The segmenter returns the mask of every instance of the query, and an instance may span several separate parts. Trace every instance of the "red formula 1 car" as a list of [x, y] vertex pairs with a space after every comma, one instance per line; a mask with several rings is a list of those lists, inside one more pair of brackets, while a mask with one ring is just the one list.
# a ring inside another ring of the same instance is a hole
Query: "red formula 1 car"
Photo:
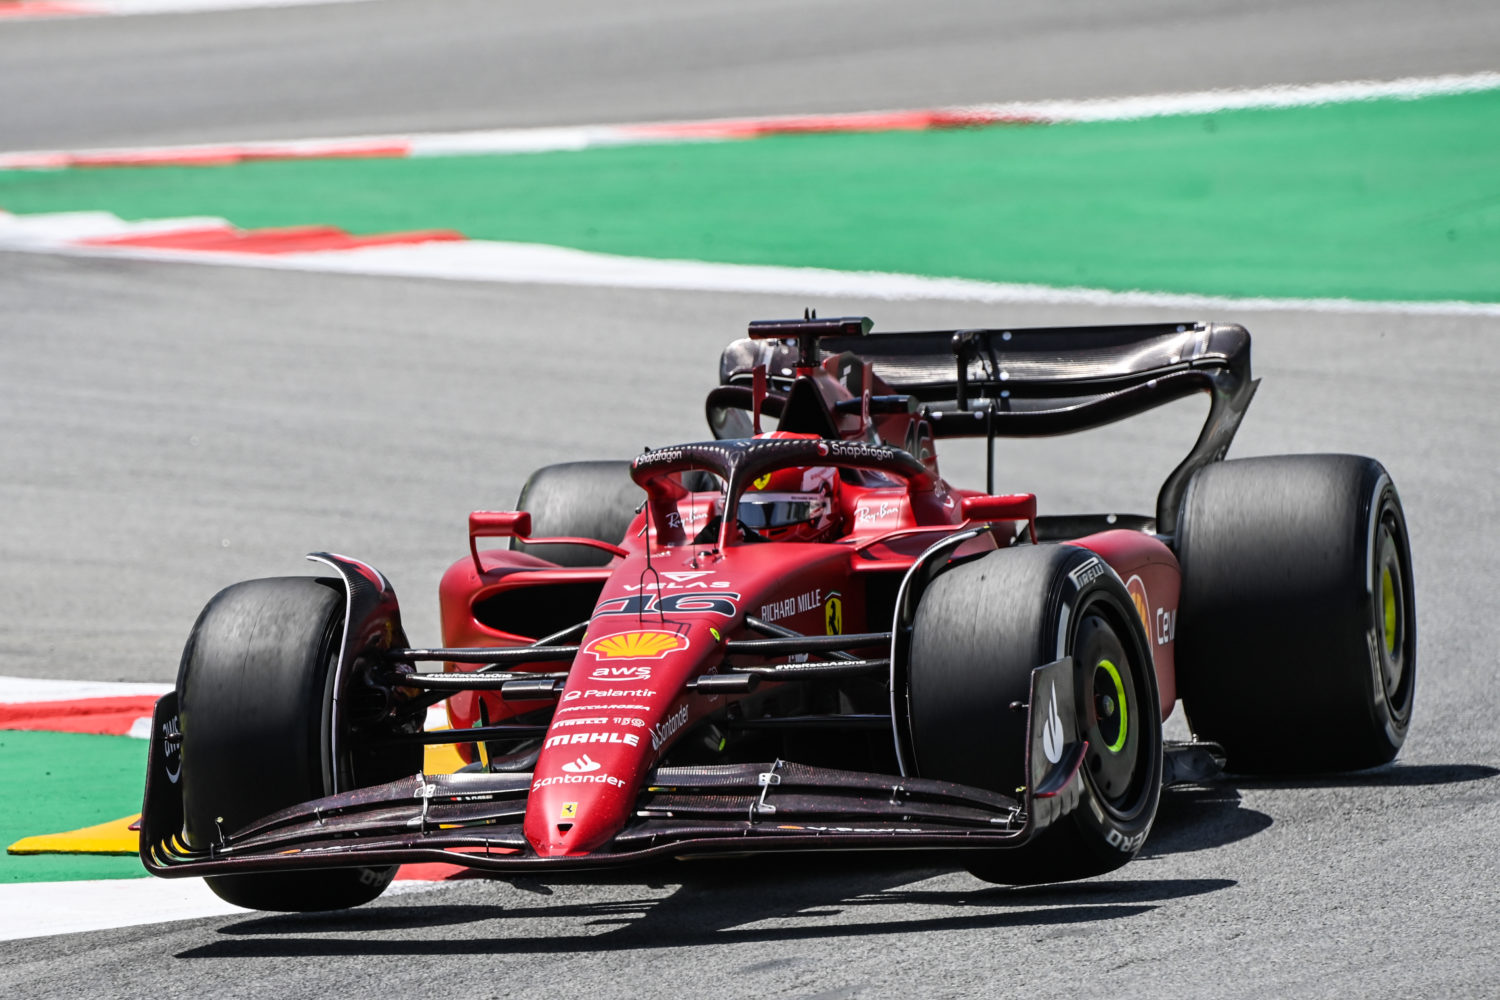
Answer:
[[[514, 511], [471, 514], [468, 550], [440, 583], [445, 648], [411, 648], [390, 583], [368, 564], [320, 552], [332, 575], [248, 581], [225, 589], [206, 606], [187, 642], [175, 691], [157, 705], [141, 831], [141, 859], [157, 876], [203, 875], [225, 900], [264, 910], [354, 906], [378, 896], [400, 862], [447, 861], [498, 873], [582, 868], [711, 853], [938, 848], [983, 879], [1020, 884], [1087, 877], [1123, 865], [1148, 837], [1163, 785], [1206, 780], [1225, 764], [1240, 772], [1363, 768], [1392, 760], [1405, 737], [1413, 700], [1416, 642], [1410, 555], [1402, 507], [1387, 472], [1374, 460], [1337, 454], [1222, 460], [1255, 389], [1243, 327], [1197, 324], [871, 334], [866, 318], [759, 322], [726, 349], [706, 409], [715, 440], [650, 450], [627, 462], [571, 463], [535, 472]], [[1033, 495], [957, 489], [938, 473], [937, 438], [1048, 435], [1092, 427], [1198, 391], [1210, 395], [1209, 417], [1191, 452], [1162, 485], [1154, 515], [1038, 515]], [[423, 775], [423, 746], [448, 742], [472, 763], [454, 775]], [[1164, 745], [1162, 723], [1181, 697], [1197, 738]], [[429, 708], [446, 700], [453, 729], [424, 730]], [[509, 538], [509, 548], [479, 548], [479, 538]]]

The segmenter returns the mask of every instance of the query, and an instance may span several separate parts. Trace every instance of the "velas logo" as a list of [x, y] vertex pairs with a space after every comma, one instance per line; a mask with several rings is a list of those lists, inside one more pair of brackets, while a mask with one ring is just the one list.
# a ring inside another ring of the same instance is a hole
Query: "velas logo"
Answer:
[[647, 630], [636, 630], [609, 635], [592, 641], [583, 650], [602, 660], [662, 659], [667, 653], [688, 649], [691, 641], [687, 637], [674, 632]]
[[1149, 601], [1144, 584], [1140, 576], [1132, 575], [1127, 582], [1127, 590], [1142, 622], [1147, 626], [1149, 633], [1151, 629], [1151, 618], [1149, 610]]

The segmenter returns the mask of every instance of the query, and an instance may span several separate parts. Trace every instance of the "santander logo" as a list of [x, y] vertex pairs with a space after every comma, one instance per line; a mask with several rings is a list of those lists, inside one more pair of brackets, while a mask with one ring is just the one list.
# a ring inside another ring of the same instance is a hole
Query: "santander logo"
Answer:
[[571, 773], [586, 773], [595, 771], [601, 768], [601, 763], [594, 761], [588, 754], [583, 754], [573, 761], [562, 764], [562, 770]]

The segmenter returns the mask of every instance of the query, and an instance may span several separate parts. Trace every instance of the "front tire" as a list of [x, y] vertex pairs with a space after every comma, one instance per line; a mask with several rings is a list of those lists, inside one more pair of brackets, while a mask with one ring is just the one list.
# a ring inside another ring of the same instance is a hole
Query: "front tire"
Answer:
[[1369, 768], [1394, 759], [1410, 725], [1416, 674], [1416, 624], [1410, 550], [1403, 508], [1387, 471], [1374, 459], [1344, 455], [1298, 455], [1219, 462], [1196, 472], [1184, 496], [1176, 544], [1183, 577], [1177, 645], [1179, 692], [1195, 733], [1224, 745], [1230, 770], [1242, 772], [1314, 772]]
[[[341, 583], [304, 577], [254, 580], [234, 585], [215, 595], [201, 614], [186, 645], [178, 674], [185, 840], [200, 849], [272, 812], [333, 793], [337, 774], [339, 788], [383, 783], [420, 770], [420, 748], [376, 754], [348, 748], [341, 759], [332, 759], [328, 729], [331, 722], [333, 672], [341, 647], [345, 611]], [[308, 911], [353, 907], [377, 898], [395, 876], [395, 867], [357, 867], [286, 873], [257, 873], [206, 877], [209, 887], [226, 902], [257, 910]]]
[[1030, 884], [1080, 879], [1113, 870], [1135, 856], [1155, 817], [1161, 787], [1162, 743], [1159, 702], [1150, 647], [1127, 591], [1113, 572], [1077, 571], [1099, 558], [1072, 546], [1043, 545], [1001, 550], [941, 574], [925, 592], [914, 617], [910, 656], [909, 706], [913, 756], [920, 774], [1014, 795], [1026, 782], [1027, 712], [1011, 707], [1030, 701], [1032, 670], [1065, 656], [1073, 657], [1077, 730], [1090, 744], [1081, 773], [1089, 800], [1021, 847], [969, 856], [968, 869], [983, 880], [1011, 884]]

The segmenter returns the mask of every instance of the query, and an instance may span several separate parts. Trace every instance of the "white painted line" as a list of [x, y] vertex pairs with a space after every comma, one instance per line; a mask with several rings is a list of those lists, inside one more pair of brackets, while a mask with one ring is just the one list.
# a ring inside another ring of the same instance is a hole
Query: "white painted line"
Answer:
[[994, 103], [921, 110], [767, 116], [749, 118], [502, 129], [154, 147], [32, 151], [0, 153], [0, 169], [60, 168], [76, 158], [126, 165], [133, 161], [168, 162], [213, 156], [229, 160], [241, 158], [313, 158], [351, 155], [422, 156], [489, 155], [583, 150], [605, 146], [657, 144], [735, 139], [760, 131], [876, 131], [897, 126], [879, 123], [925, 116], [950, 124], [959, 119], [979, 126], [1008, 120], [1041, 123], [1097, 122], [1251, 109], [1279, 109], [1386, 99], [1409, 100], [1500, 89], [1500, 71], [1378, 81], [1358, 81], [1083, 100]]
[[136, 878], [39, 883], [0, 884], [0, 940], [12, 940], [253, 912], [221, 901], [200, 878], [166, 880], [143, 876]]
[[1500, 303], [1448, 301], [1441, 302], [1215, 296], [1151, 291], [1122, 291], [986, 281], [882, 272], [855, 272], [816, 268], [745, 265], [618, 256], [547, 245], [474, 240], [381, 246], [351, 250], [285, 254], [250, 254], [123, 246], [86, 246], [75, 241], [115, 232], [123, 225], [189, 228], [222, 220], [182, 219], [126, 224], [106, 213], [61, 213], [57, 215], [9, 216], [0, 211], [0, 250], [322, 272], [470, 281], [714, 292], [733, 292], [889, 300], [936, 300], [1007, 304], [1041, 304], [1170, 308], [1188, 310], [1216, 309], [1422, 315], [1500, 316]]
[[135, 235], [148, 235], [175, 231], [227, 227], [227, 220], [215, 217], [186, 217], [129, 222], [109, 212], [96, 211], [45, 213], [30, 215], [13, 215], [0, 210], [0, 246], [50, 246], [73, 241]]
[[[104, 930], [166, 922], [257, 913], [225, 902], [215, 895], [201, 878], [160, 879], [143, 874], [138, 878], [0, 884], [0, 941]], [[444, 881], [400, 880], [388, 887], [382, 896], [402, 895], [437, 890], [451, 884]]]
[[60, 0], [56, 2], [20, 0], [10, 3], [0, 0], [0, 25], [9, 20], [28, 20], [112, 16], [124, 16], [193, 13], [256, 8], [275, 8], [361, 2], [369, 0]]
[[159, 696], [175, 689], [172, 683], [135, 683], [11, 677], [0, 677], [0, 704], [12, 704], [147, 695]]
[[328, 5], [345, 3], [368, 2], [368, 0], [86, 0], [87, 6], [109, 15], [144, 15], [168, 13], [203, 12], [220, 10]]
[[1411, 100], [1500, 89], [1500, 71], [1405, 78], [1388, 81], [1354, 81], [1301, 85], [1282, 85], [1245, 89], [1116, 98], [977, 105], [968, 110], [995, 115], [1023, 114], [1053, 122], [1088, 122], [1129, 120], [1165, 116], [1201, 114], [1238, 110], [1295, 108], [1386, 99]]
[[509, 283], [902, 300], [933, 300], [1007, 304], [1040, 304], [1170, 308], [1187, 310], [1288, 311], [1371, 314], [1500, 316], [1500, 303], [1449, 301], [1367, 301], [1339, 298], [1232, 297], [1145, 291], [1123, 291], [944, 278], [885, 272], [850, 272], [829, 269], [738, 265], [680, 260], [660, 260], [607, 255], [545, 245], [468, 241], [302, 254], [265, 255], [179, 251], [130, 247], [7, 247], [90, 257], [126, 257], [147, 260], [415, 278]]

